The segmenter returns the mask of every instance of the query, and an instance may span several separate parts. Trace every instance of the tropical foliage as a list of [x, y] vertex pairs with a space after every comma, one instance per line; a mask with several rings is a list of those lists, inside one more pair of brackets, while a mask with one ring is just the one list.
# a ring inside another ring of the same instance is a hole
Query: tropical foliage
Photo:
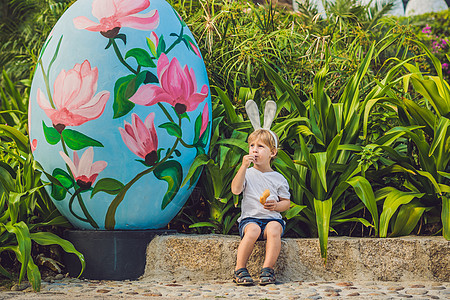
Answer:
[[[85, 264], [83, 255], [76, 250], [72, 244], [47, 230], [55, 226], [71, 227], [69, 223], [58, 211], [43, 188], [44, 184], [41, 178], [43, 171], [37, 162], [33, 160], [32, 151], [33, 143], [30, 143], [27, 136], [20, 131], [26, 128], [27, 117], [20, 108], [25, 105], [25, 100], [7, 75], [3, 72], [3, 82], [7, 83], [5, 90], [1, 89], [1, 100], [4, 105], [0, 108], [0, 112], [6, 124], [0, 126], [0, 249], [0, 253], [7, 252], [14, 253], [21, 266], [18, 276], [19, 284], [26, 274], [34, 290], [39, 291], [41, 283], [41, 277], [39, 269], [35, 263], [32, 254], [32, 244], [34, 243], [44, 246], [55, 244], [61, 246], [64, 251], [75, 254], [79, 257], [83, 271]], [[12, 275], [5, 266], [0, 265], [0, 273], [4, 276], [12, 278]]]
[[[273, 130], [279, 135], [281, 148], [273, 166], [289, 180], [292, 197], [291, 209], [287, 212], [286, 236], [319, 237], [322, 257], [326, 257], [328, 234], [387, 237], [413, 234], [440, 234], [450, 240], [450, 192], [449, 147], [450, 103], [447, 12], [412, 18], [385, 17], [390, 6], [376, 10], [353, 1], [337, 0], [325, 7], [327, 17], [321, 16], [305, 1], [297, 13], [271, 5], [255, 5], [251, 2], [218, 0], [208, 1], [171, 0], [172, 4], [195, 36], [209, 73], [213, 104], [212, 140], [209, 152], [199, 154], [181, 186], [200, 175], [200, 167], [204, 167], [195, 195], [170, 226], [186, 225], [185, 230], [231, 234], [236, 233], [235, 222], [239, 215], [239, 199], [231, 194], [229, 185], [247, 148], [245, 141], [251, 129], [243, 108], [246, 100], [253, 99], [262, 107], [267, 100], [276, 100], [278, 107], [278, 117], [273, 124]], [[0, 186], [2, 210], [0, 238], [9, 241], [1, 251], [12, 250], [22, 264], [20, 279], [27, 273], [31, 282], [38, 282], [37, 271], [27, 248], [32, 241], [44, 243], [37, 234], [47, 225], [67, 225], [54, 209], [39, 180], [42, 172], [29, 154], [27, 136], [27, 82], [22, 82], [18, 91], [14, 82], [30, 78], [38, 59], [37, 53], [57, 18], [72, 1], [43, 0], [35, 7], [36, 1], [10, 1], [3, 5], [1, 12], [12, 21], [2, 23], [0, 62], [6, 68], [2, 80], [0, 119], [2, 126], [0, 171], [6, 174]], [[154, 57], [161, 56], [158, 48], [161, 38], [149, 35], [149, 49]], [[37, 35], [29, 35], [30, 29], [43, 35], [35, 40]], [[106, 37], [114, 48], [116, 37]], [[129, 148], [139, 156], [138, 146]], [[56, 238], [52, 242], [64, 243]]]

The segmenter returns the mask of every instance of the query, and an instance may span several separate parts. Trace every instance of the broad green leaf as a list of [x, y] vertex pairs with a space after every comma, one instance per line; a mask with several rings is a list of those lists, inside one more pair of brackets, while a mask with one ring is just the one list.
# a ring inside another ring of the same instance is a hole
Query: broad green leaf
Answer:
[[403, 99], [403, 103], [404, 103], [407, 110], [414, 120], [418, 125], [425, 126], [424, 130], [431, 136], [434, 135], [433, 129], [435, 125], [436, 120], [436, 116], [429, 109], [421, 107], [415, 102], [411, 100], [407, 99]]
[[442, 198], [441, 196], [442, 202], [442, 207], [441, 218], [443, 226], [443, 236], [446, 240], [450, 240], [450, 198], [443, 196]]
[[0, 275], [1, 275], [8, 278], [8, 279], [12, 280], [13, 278], [11, 274], [5, 269], [0, 265]]
[[22, 263], [19, 276], [19, 284], [24, 277], [26, 270], [28, 266], [28, 263], [31, 258], [31, 242], [30, 233], [26, 224], [22, 220], [18, 223], [12, 224], [3, 224], [4, 228], [9, 232], [15, 234], [17, 242], [17, 246], [16, 253], [17, 259]]
[[201, 154], [201, 155], [196, 156], [192, 164], [189, 169], [188, 173], [185, 178], [181, 185], [182, 188], [187, 182], [194, 174], [199, 168], [210, 163], [214, 163], [215, 162], [211, 159], [205, 154]]
[[61, 139], [61, 135], [58, 132], [54, 127], [47, 127], [43, 120], [42, 124], [43, 126], [44, 137], [45, 136], [47, 142], [52, 145], [56, 145]]
[[72, 253], [76, 255], [79, 259], [82, 266], [81, 271], [78, 277], [83, 273], [85, 266], [85, 264], [84, 255], [76, 250], [72, 243], [52, 233], [48, 232], [38, 232], [36, 233], [32, 233], [31, 235], [31, 239], [37, 243], [44, 246], [49, 245], [57, 245], [61, 246], [64, 251], [68, 253]]
[[417, 78], [417, 76], [412, 76], [411, 81], [416, 91], [422, 95], [425, 98], [430, 101], [431, 104], [434, 108], [439, 116], [443, 116], [448, 114], [450, 110], [449, 104], [439, 93], [438, 88], [435, 82], [431, 80]]
[[230, 139], [226, 139], [218, 141], [217, 144], [222, 145], [230, 145], [235, 146], [241, 149], [246, 152], [248, 151], [248, 144], [244, 141], [240, 139], [228, 138]]
[[427, 178], [431, 183], [435, 189], [435, 192], [439, 194], [442, 194], [442, 192], [439, 185], [436, 181], [436, 180], [429, 172], [417, 170], [417, 173]]
[[[436, 149], [440, 144], [444, 143], [448, 136], [447, 132], [450, 125], [450, 120], [444, 117], [440, 117], [436, 128], [434, 134], [434, 138], [432, 143], [430, 147], [430, 151], [428, 155], [432, 156]], [[440, 153], [437, 155], [439, 156], [442, 154]]]
[[103, 147], [103, 144], [100, 142], [87, 136], [84, 134], [74, 130], [70, 129], [66, 129], [62, 131], [62, 136], [65, 142], [70, 149], [75, 150], [80, 150], [91, 146], [96, 147]]
[[178, 138], [182, 138], [182, 131], [180, 127], [175, 123], [171, 122], [166, 122], [168, 123], [164, 123], [158, 126], [159, 128], [163, 128], [166, 129], [168, 134], [172, 136], [174, 136]]
[[31, 258], [28, 262], [27, 269], [27, 276], [28, 280], [31, 284], [35, 292], [39, 292], [40, 291], [41, 283], [41, 275], [39, 269], [32, 259]]
[[297, 94], [290, 84], [285, 81], [275, 70], [266, 63], [262, 62], [263, 66], [267, 76], [274, 86], [282, 93], [287, 92], [289, 95], [291, 100], [296, 107], [299, 114], [303, 117], [307, 115], [307, 111], [305, 106], [298, 96]]
[[372, 217], [374, 224], [376, 235], [378, 232], [379, 228], [378, 213], [377, 206], [374, 194], [371, 186], [368, 180], [361, 176], [355, 176], [349, 180], [345, 181], [353, 187], [356, 193], [361, 200], [369, 211]]
[[8, 171], [9, 166], [2, 167], [0, 164], [0, 186], [3, 185], [7, 192], [15, 190], [15, 183], [14, 179]]
[[409, 203], [400, 207], [399, 212], [396, 218], [393, 230], [389, 237], [404, 236], [409, 235], [413, 231], [421, 217], [426, 208], [419, 205], [419, 203]]
[[320, 244], [321, 256], [324, 260], [324, 264], [326, 264], [327, 256], [327, 248], [330, 220], [331, 213], [332, 209], [332, 199], [330, 198], [323, 201], [314, 199], [314, 207], [316, 216], [316, 220]]
[[139, 66], [148, 67], [154, 68], [157, 66], [156, 65], [151, 58], [148, 52], [140, 48], [133, 48], [126, 52], [125, 59], [131, 57], [135, 58]]
[[302, 205], [298, 205], [294, 203], [293, 203], [290, 208], [286, 213], [285, 216], [288, 220], [298, 215], [303, 209], [307, 207], [308, 206]]
[[183, 176], [183, 172], [181, 164], [177, 161], [169, 160], [157, 166], [153, 172], [156, 178], [160, 180], [166, 181], [168, 184], [167, 191], [164, 196], [162, 202], [161, 206], [161, 210], [164, 210], [167, 206], [173, 199], [176, 195], [180, 187], [182, 180]]
[[208, 227], [213, 227], [217, 229], [219, 229], [219, 227], [217, 225], [210, 222], [198, 222], [193, 224], [192, 224], [188, 227], [191, 228]]
[[[320, 182], [324, 191], [327, 192], [328, 190], [326, 177], [327, 169], [326, 170], [327, 162], [327, 152], [317, 152], [319, 153], [315, 153], [311, 154], [311, 158], [312, 164], [313, 167], [311, 171], [317, 173], [317, 175], [320, 180]], [[315, 179], [311, 179], [312, 181]]]
[[359, 222], [363, 224], [364, 226], [369, 227], [374, 227], [374, 225], [370, 223], [370, 222], [363, 218], [359, 218], [355, 217], [354, 218], [350, 218], [346, 219], [342, 218], [331, 219], [330, 224], [338, 224], [350, 222]]
[[386, 194], [386, 198], [383, 205], [383, 210], [380, 217], [380, 237], [387, 237], [387, 233], [390, 220], [399, 207], [401, 205], [410, 203], [414, 198], [420, 198], [425, 194], [412, 193], [400, 191], [395, 189], [396, 188], [391, 188], [388, 194]]
[[105, 192], [111, 195], [115, 195], [119, 193], [120, 191], [124, 186], [121, 182], [115, 179], [111, 178], [101, 178], [95, 185], [93, 189], [91, 195], [91, 199], [96, 193], [101, 192]]
[[214, 87], [219, 97], [220, 101], [223, 105], [225, 110], [225, 113], [229, 123], [234, 124], [232, 123], [237, 123], [240, 121], [232, 104], [228, 97], [224, 91], [218, 87]]
[[0, 123], [0, 131], [3, 131], [5, 135], [13, 139], [20, 150], [26, 153], [30, 152], [29, 151], [28, 138], [18, 130], [13, 127], [6, 125], [1, 125]]

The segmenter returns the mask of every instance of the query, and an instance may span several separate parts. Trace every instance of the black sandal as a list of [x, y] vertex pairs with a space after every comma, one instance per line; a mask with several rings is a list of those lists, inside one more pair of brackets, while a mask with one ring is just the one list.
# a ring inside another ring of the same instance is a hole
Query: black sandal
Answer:
[[277, 281], [276, 280], [274, 273], [274, 270], [271, 268], [267, 267], [261, 269], [260, 280], [259, 284], [262, 285], [273, 284]]
[[241, 268], [235, 271], [234, 272], [234, 277], [233, 281], [238, 285], [251, 285], [253, 284], [253, 280], [248, 271], [246, 268]]

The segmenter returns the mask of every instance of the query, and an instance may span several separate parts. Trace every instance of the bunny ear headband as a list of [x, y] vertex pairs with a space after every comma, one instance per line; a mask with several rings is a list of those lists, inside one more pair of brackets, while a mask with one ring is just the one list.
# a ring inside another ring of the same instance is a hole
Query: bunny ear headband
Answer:
[[256, 103], [252, 100], [248, 100], [245, 105], [245, 109], [253, 127], [255, 130], [262, 129], [267, 130], [271, 134], [274, 139], [275, 143], [275, 147], [278, 148], [278, 142], [275, 133], [270, 130], [270, 128], [275, 117], [277, 108], [275, 101], [270, 100], [266, 102], [264, 113], [264, 124], [261, 129], [259, 111]]

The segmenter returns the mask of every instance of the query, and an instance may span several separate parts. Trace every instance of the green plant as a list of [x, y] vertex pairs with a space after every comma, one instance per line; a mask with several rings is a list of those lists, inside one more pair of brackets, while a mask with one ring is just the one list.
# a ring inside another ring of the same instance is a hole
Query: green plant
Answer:
[[[393, 128], [387, 132], [383, 138], [376, 142], [396, 164], [390, 166], [379, 171], [376, 175], [398, 172], [405, 176], [402, 188], [409, 192], [403, 192], [393, 188], [389, 191], [403, 197], [400, 201], [397, 197], [397, 203], [408, 204], [401, 212], [403, 218], [398, 222], [407, 225], [407, 230], [396, 230], [390, 235], [396, 235], [400, 233], [409, 234], [415, 226], [424, 212], [431, 211], [435, 207], [440, 207], [443, 237], [450, 239], [450, 199], [448, 194], [450, 190], [450, 173], [448, 173], [448, 164], [450, 160], [450, 151], [448, 144], [450, 137], [450, 86], [444, 79], [440, 62], [428, 49], [423, 43], [416, 42], [431, 60], [438, 76], [423, 75], [418, 67], [408, 63], [404, 66], [411, 72], [403, 77], [404, 89], [404, 94], [407, 94], [411, 85], [415, 92], [422, 97], [415, 101], [404, 97], [400, 98], [393, 92], [390, 99], [386, 99], [397, 106], [401, 126]], [[406, 146], [399, 151], [393, 145], [407, 142]], [[389, 193], [380, 190], [381, 197], [389, 197]], [[387, 235], [387, 227], [382, 231], [382, 237]]]
[[[238, 205], [238, 196], [234, 196], [231, 192], [230, 186], [241, 160], [243, 154], [249, 150], [246, 141], [248, 133], [240, 131], [234, 129], [230, 124], [238, 124], [243, 122], [243, 116], [236, 113], [226, 92], [217, 87], [216, 88], [217, 97], [213, 107], [213, 120], [211, 144], [209, 153], [198, 157], [194, 163], [189, 173], [194, 174], [200, 166], [205, 166], [205, 170], [199, 181], [198, 185], [204, 198], [207, 202], [209, 207], [208, 220], [195, 222], [189, 228], [211, 227], [216, 232], [220, 232], [228, 235], [240, 214], [236, 209]], [[185, 183], [190, 178], [188, 174]], [[229, 119], [229, 124], [224, 121]]]
[[[67, 252], [76, 254], [79, 258], [84, 271], [85, 262], [82, 254], [77, 251], [71, 243], [50, 232], [44, 232], [41, 228], [52, 226], [70, 226], [65, 218], [61, 216], [50, 200], [43, 187], [44, 185], [40, 179], [41, 173], [29, 150], [27, 137], [12, 127], [5, 125], [0, 125], [1, 138], [0, 151], [2, 158], [0, 165], [0, 218], [0, 253], [4, 251], [13, 251], [21, 265], [19, 277], [19, 284], [26, 274], [35, 291], [39, 291], [41, 282], [40, 271], [33, 261], [31, 250], [32, 242], [42, 245], [59, 245]], [[12, 278], [10, 274], [5, 268], [0, 266], [0, 274]], [[12, 139], [17, 143], [7, 142]]]
[[6, 0], [1, 2], [0, 7], [0, 64], [14, 81], [29, 79], [33, 73], [37, 61], [38, 53], [42, 47], [53, 26], [66, 9], [75, 1], [73, 0]]
[[[6, 88], [1, 90], [0, 115], [7, 124], [0, 127], [0, 253], [6, 251], [13, 252], [21, 266], [18, 278], [20, 283], [26, 274], [35, 291], [39, 291], [41, 282], [40, 272], [32, 257], [32, 242], [43, 246], [56, 244], [61, 246], [66, 252], [73, 253], [79, 257], [83, 271], [85, 264], [83, 255], [76, 250], [71, 243], [50, 232], [43, 232], [45, 228], [56, 226], [70, 227], [69, 223], [58, 211], [43, 188], [45, 184], [41, 180], [42, 169], [33, 158], [28, 138], [22, 131], [26, 132], [27, 122], [27, 114], [23, 112], [27, 106], [26, 99], [17, 89], [4, 71], [3, 77]], [[12, 276], [5, 267], [0, 265], [0, 274], [12, 278]]]

